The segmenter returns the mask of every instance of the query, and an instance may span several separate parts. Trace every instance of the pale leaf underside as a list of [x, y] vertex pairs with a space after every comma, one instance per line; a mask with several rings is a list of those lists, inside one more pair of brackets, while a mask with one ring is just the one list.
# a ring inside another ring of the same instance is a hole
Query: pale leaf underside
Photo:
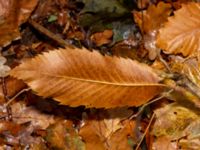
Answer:
[[11, 71], [11, 75], [26, 82], [38, 95], [45, 97], [51, 97], [58, 101], [62, 104], [74, 107], [82, 105], [89, 107], [94, 107], [99, 108], [104, 107], [106, 108], [128, 106], [137, 106], [143, 104], [161, 92], [163, 85], [159, 84], [158, 85], [159, 79], [153, 71], [148, 66], [129, 59], [120, 58], [107, 56], [103, 56], [95, 51], [91, 52], [85, 49], [77, 49], [79, 48], [71, 49], [67, 48], [65, 49], [61, 49], [45, 53], [25, 62]]
[[163, 28], [160, 29], [159, 34], [157, 40], [157, 46], [161, 48], [167, 53], [172, 54], [176, 54], [180, 53], [184, 55], [182, 56], [187, 56], [192, 54], [200, 50], [200, 3], [196, 3], [192, 2], [187, 4], [183, 4], [181, 9], [177, 10], [174, 15], [175, 16], [169, 17], [168, 21]]

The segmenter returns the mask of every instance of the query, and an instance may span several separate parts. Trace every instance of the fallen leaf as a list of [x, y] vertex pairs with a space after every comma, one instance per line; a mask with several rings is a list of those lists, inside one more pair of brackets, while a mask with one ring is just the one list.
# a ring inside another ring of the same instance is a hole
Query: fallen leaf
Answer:
[[145, 49], [148, 51], [149, 58], [150, 60], [154, 60], [157, 56], [160, 50], [157, 48], [156, 43], [156, 38], [158, 31], [163, 24], [163, 23], [167, 21], [167, 18], [170, 14], [172, 10], [170, 4], [162, 2], [160, 2], [156, 5], [151, 5], [144, 11], [133, 11], [134, 19], [139, 26], [142, 32], [143, 32], [144, 44]]
[[[5, 86], [7, 90], [7, 95], [10, 99], [11, 98], [23, 89], [26, 88], [26, 84], [22, 81], [15, 78], [13, 78], [9, 77], [5, 79]], [[0, 82], [0, 103], [5, 102], [4, 96], [5, 96], [3, 92], [3, 86], [2, 84], [4, 83]]]
[[[131, 150], [131, 146], [128, 143], [128, 135], [129, 137], [133, 133], [133, 129], [134, 125], [133, 126], [133, 121], [129, 121], [127, 118], [132, 114], [132, 111], [127, 109], [128, 108], [119, 108], [115, 109], [105, 110], [98, 113], [95, 113], [92, 115], [96, 117], [92, 119], [90, 117], [84, 122], [84, 126], [80, 128], [79, 134], [83, 139], [84, 140], [86, 145], [86, 149], [91, 149], [94, 147], [99, 150], [114, 150], [119, 149], [117, 150], [122, 150], [126, 149], [126, 150], [130, 149]], [[122, 120], [126, 120], [124, 119], [128, 120], [123, 122], [122, 124]]]
[[107, 44], [111, 42], [111, 37], [112, 39], [113, 34], [112, 30], [104, 30], [103, 32], [99, 32], [95, 33], [91, 36], [91, 40], [98, 46], [103, 46], [101, 45]]
[[164, 22], [167, 21], [167, 17], [170, 15], [171, 11], [171, 5], [163, 2], [160, 2], [156, 5], [150, 5], [147, 9], [147, 10], [140, 12], [142, 11], [133, 11], [134, 19], [139, 26], [141, 30], [145, 33], [148, 33], [156, 29], [159, 29]]
[[85, 146], [75, 129], [73, 127], [73, 123], [70, 121], [58, 121], [58, 122], [48, 127], [47, 132], [46, 140], [49, 144], [51, 149], [55, 149], [70, 150], [85, 150]]
[[38, 95], [45, 97], [52, 97], [56, 100], [65, 105], [69, 105], [73, 107], [84, 105], [87, 107], [96, 107], [98, 108], [103, 107], [108, 108], [126, 106], [138, 106], [146, 102], [161, 92], [164, 86], [163, 84], [159, 84], [159, 77], [155, 74], [151, 68], [144, 64], [128, 59], [107, 56], [103, 56], [99, 53], [95, 51], [91, 52], [85, 49], [79, 49], [77, 48], [73, 49], [67, 48], [49, 52], [39, 56], [22, 64], [11, 71], [11, 75], [25, 81], [32, 89], [36, 91]]
[[[185, 132], [188, 127], [192, 124], [192, 122], [200, 121], [199, 115], [194, 112], [194, 111], [182, 106], [181, 106], [176, 103], [171, 104], [167, 105], [163, 108], [157, 109], [155, 112], [157, 118], [153, 127], [153, 134], [157, 137], [165, 136], [170, 138], [172, 140], [177, 140], [185, 136], [188, 136], [193, 133], [191, 132]], [[199, 130], [200, 131], [199, 129], [196, 134], [199, 134]]]
[[159, 30], [159, 33], [157, 39], [157, 46], [162, 49], [163, 49], [165, 53], [170, 54], [177, 54], [181, 53], [183, 56], [187, 56], [199, 51], [200, 49], [200, 42], [199, 38], [200, 34], [200, 4], [198, 3], [192, 2], [187, 4], [183, 4], [181, 9], [175, 11], [174, 16], [170, 17], [169, 16], [168, 22], [165, 23], [164, 27]]
[[7, 61], [5, 57], [1, 56], [0, 57], [0, 77], [5, 77], [9, 75], [9, 72], [11, 69], [9, 66], [5, 65], [6, 61]]
[[5, 0], [0, 0], [0, 37], [1, 35], [0, 43], [0, 47], [6, 46], [13, 40], [20, 39], [19, 26], [27, 20], [31, 13], [34, 9], [37, 4], [38, 0], [29, 0], [31, 1], [23, 0], [19, 1], [15, 0], [11, 0], [3, 1]]
[[176, 142], [172, 142], [170, 138], [169, 137], [161, 136], [160, 138], [159, 136], [153, 144], [153, 148], [151, 149], [156, 150], [177, 150], [178, 146], [177, 148], [177, 143]]
[[[116, 0], [108, 0], [110, 1], [104, 0], [100, 1], [96, 0], [83, 0], [84, 5], [85, 4], [83, 9], [81, 10], [79, 18], [78, 17], [80, 24], [84, 27], [90, 27], [97, 23], [98, 23], [102, 20], [112, 19], [115, 18], [115, 19], [123, 16], [130, 12], [129, 11], [125, 6], [125, 5], [120, 2]], [[106, 15], [106, 19], [105, 17]]]
[[11, 106], [12, 111], [13, 115], [13, 121], [18, 124], [22, 124], [24, 123], [31, 122], [31, 125], [37, 128], [41, 129], [45, 129], [50, 125], [56, 122], [53, 115], [44, 114], [32, 106], [28, 106], [28, 108], [24, 102], [19, 102], [12, 105]]

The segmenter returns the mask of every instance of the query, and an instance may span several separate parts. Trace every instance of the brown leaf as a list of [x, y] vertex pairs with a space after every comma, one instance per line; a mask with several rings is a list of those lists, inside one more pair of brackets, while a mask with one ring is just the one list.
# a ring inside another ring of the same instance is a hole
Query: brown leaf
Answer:
[[76, 131], [73, 127], [73, 123], [71, 121], [65, 120], [67, 121], [59, 121], [55, 124], [52, 125], [48, 127], [47, 132], [47, 134], [46, 139], [49, 144], [51, 149], [55, 149], [70, 150], [85, 150], [85, 146], [84, 144], [78, 135]]
[[168, 17], [171, 11], [171, 5], [169, 4], [163, 3], [165, 2], [159, 2], [157, 6], [153, 5], [150, 5], [146, 11], [140, 12], [135, 11], [133, 12], [134, 18], [136, 22], [139, 26], [141, 30], [145, 33], [147, 33], [159, 28], [166, 20], [167, 22], [167, 17]]
[[190, 2], [192, 3], [184, 4], [183, 3], [182, 8], [176, 11], [174, 16], [170, 17], [169, 17], [168, 21], [163, 28], [160, 29], [159, 34], [157, 38], [157, 46], [164, 50], [166, 53], [171, 54], [176, 54], [180, 53], [184, 55], [182, 56], [187, 56], [193, 54], [193, 52], [199, 51], [200, 49], [200, 42], [199, 38], [200, 34], [200, 4], [198, 3]]
[[156, 110], [155, 113], [157, 117], [157, 118], [153, 127], [153, 134], [157, 137], [165, 136], [171, 138], [171, 140], [178, 139], [185, 136], [192, 136], [193, 133], [198, 134], [199, 134], [200, 131], [199, 130], [192, 132], [186, 132], [186, 130], [193, 122], [200, 121], [200, 119], [199, 115], [194, 112], [195, 108], [194, 110], [191, 110], [176, 103], [172, 103], [172, 104], [167, 105], [164, 107]]
[[112, 30], [104, 30], [106, 31], [94, 33], [91, 37], [91, 40], [98, 46], [103, 46], [101, 45], [107, 44], [111, 42], [111, 37], [112, 39], [113, 34]]
[[32, 126], [42, 129], [46, 129], [47, 127], [55, 122], [53, 115], [51, 115], [45, 114], [41, 112], [34, 107], [31, 106], [27, 107], [25, 103], [23, 101], [21, 102], [16, 103], [12, 105], [11, 104], [11, 108], [13, 113], [13, 121], [18, 124], [22, 124], [27, 122], [31, 122]]
[[0, 43], [0, 47], [8, 45], [12, 40], [15, 40], [19, 38], [20, 36], [19, 30], [18, 27], [27, 20], [33, 10], [37, 4], [38, 0], [29, 0], [31, 1], [23, 0], [20, 1], [16, 0], [11, 0], [3, 1], [5, 0], [0, 0], [0, 37], [1, 35]]
[[[23, 81], [15, 79], [15, 78], [8, 77], [7, 79], [6, 77], [5, 83], [5, 87], [7, 90], [7, 96], [10, 98], [17, 94], [19, 92], [24, 88], [26, 88], [26, 85]], [[0, 103], [5, 102], [4, 97], [3, 89], [2, 84], [2, 82], [0, 82]]]
[[156, 5], [150, 5], [147, 10], [140, 12], [135, 11], [133, 12], [136, 23], [138, 23], [138, 24], [140, 28], [143, 32], [144, 44], [145, 49], [148, 51], [149, 58], [150, 60], [154, 60], [157, 56], [160, 50], [156, 47], [156, 38], [158, 31], [163, 24], [163, 23], [167, 21], [167, 17], [170, 15], [172, 8], [171, 10], [171, 5], [163, 2], [160, 2]]
[[[112, 109], [101, 111], [98, 113], [93, 114], [96, 118], [86, 120], [83, 127], [81, 128], [79, 133], [85, 142], [86, 146], [86, 149], [91, 149], [94, 147], [99, 150], [117, 150], [115, 149], [122, 150], [131, 150], [131, 146], [128, 143], [128, 135], [131, 136], [135, 123], [133, 123], [134, 121], [126, 119], [132, 114], [132, 111], [127, 109], [128, 108], [119, 108], [117, 109]], [[122, 123], [123, 122], [121, 121], [125, 119], [127, 120]]]
[[77, 48], [73, 49], [67, 48], [54, 51], [37, 56], [37, 57], [22, 64], [11, 71], [11, 75], [23, 80], [34, 90], [41, 96], [46, 97], [52, 97], [56, 100], [65, 105], [69, 105], [73, 107], [84, 105], [88, 107], [98, 107], [96, 108], [105, 107], [107, 108], [125, 106], [138, 106], [145, 103], [156, 95], [161, 92], [163, 85], [158, 84], [159, 80], [158, 76], [154, 73], [152, 69], [144, 64], [141, 64], [135, 61], [128, 59], [107, 56], [103, 56], [99, 53], [95, 51], [91, 52], [85, 49], [79, 49]]

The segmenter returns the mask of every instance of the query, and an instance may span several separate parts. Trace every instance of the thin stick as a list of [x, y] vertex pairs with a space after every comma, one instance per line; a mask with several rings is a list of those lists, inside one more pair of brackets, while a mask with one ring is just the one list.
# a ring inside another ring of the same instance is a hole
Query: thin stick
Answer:
[[29, 88], [25, 88], [27, 89], [23, 89], [14, 96], [5, 104], [3, 105], [6, 107], [8, 107], [10, 104], [11, 103], [20, 95], [23, 93], [28, 91], [32, 89]]
[[163, 64], [166, 68], [169, 73], [173, 73], [172, 72], [168, 64], [167, 63], [162, 57], [160, 53], [161, 50], [159, 50], [158, 54], [157, 52], [158, 58]]
[[137, 150], [138, 150], [140, 146], [146, 135], [152, 123], [154, 118], [155, 118], [155, 114], [153, 112], [153, 115], [152, 115], [148, 125], [146, 129], [145, 128], [145, 132], [144, 132], [142, 137], [137, 145], [138, 146], [134, 149]]
[[[2, 89], [5, 101], [8, 102], [9, 101], [7, 89], [6, 82], [4, 77], [1, 77], [2, 83]], [[11, 108], [12, 107], [6, 106], [7, 116], [9, 121], [10, 120], [11, 122], [12, 118], [12, 112]]]
[[135, 114], [133, 115], [129, 118], [130, 120], [134, 118], [135, 118], [141, 114], [142, 114], [143, 110], [144, 112], [145, 107], [160, 100], [166, 97], [167, 94], [169, 94], [174, 91], [174, 89], [170, 89], [167, 93], [160, 96], [161, 97], [156, 98], [149, 102], [140, 107], [139, 111]]
[[71, 46], [69, 43], [58, 36], [47, 29], [33, 20], [29, 19], [31, 20], [28, 21], [30, 25], [34, 27], [36, 30], [40, 31], [40, 32], [48, 37], [53, 40], [57, 42], [60, 46], [64, 47], [69, 46]]

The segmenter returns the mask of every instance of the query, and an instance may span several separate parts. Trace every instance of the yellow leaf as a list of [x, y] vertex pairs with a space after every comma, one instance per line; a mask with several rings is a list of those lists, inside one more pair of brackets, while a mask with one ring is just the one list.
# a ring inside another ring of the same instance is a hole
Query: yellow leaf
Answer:
[[200, 34], [200, 4], [192, 2], [187, 4], [183, 4], [181, 9], [177, 10], [174, 15], [175, 16], [169, 17], [168, 21], [163, 28], [160, 29], [157, 39], [157, 46], [165, 51], [166, 53], [171, 54], [176, 54], [180, 53], [184, 55], [182, 56], [187, 56], [193, 54], [193, 52], [196, 52], [200, 50], [200, 42], [199, 38]]
[[67, 48], [49, 52], [39, 56], [22, 64], [11, 71], [11, 76], [24, 80], [29, 86], [41, 96], [46, 97], [51, 97], [58, 101], [62, 104], [74, 107], [82, 105], [89, 107], [94, 107], [99, 108], [103, 107], [108, 108], [126, 106], [138, 106], [148, 101], [161, 92], [163, 85], [158, 83], [160, 78], [155, 74], [151, 68], [144, 64], [128, 59], [107, 56], [103, 56], [99, 53], [95, 51], [91, 52], [85, 49], [79, 49], [77, 48], [73, 49]]

